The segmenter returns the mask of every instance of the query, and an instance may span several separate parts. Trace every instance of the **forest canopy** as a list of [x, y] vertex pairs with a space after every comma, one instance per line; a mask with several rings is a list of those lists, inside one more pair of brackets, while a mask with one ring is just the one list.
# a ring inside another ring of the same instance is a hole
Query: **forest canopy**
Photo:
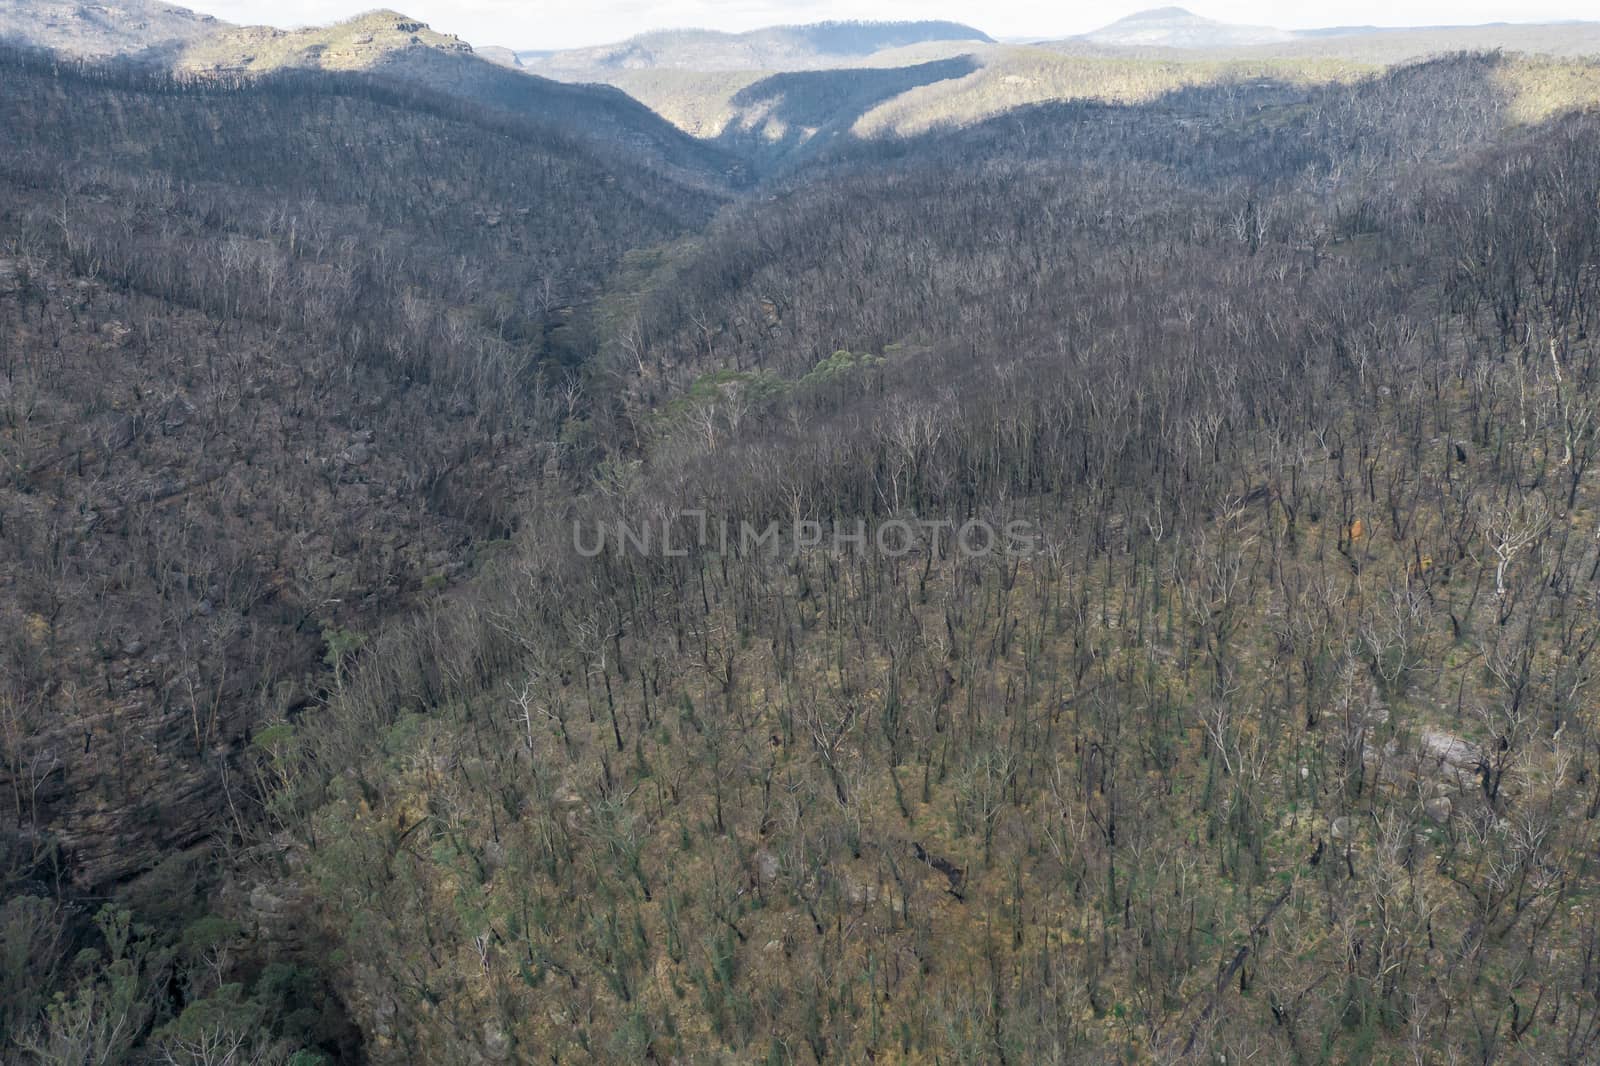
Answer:
[[[719, 85], [763, 121], [696, 142], [633, 102], [446, 55], [409, 80], [392, 69], [169, 72], [0, 49], [0, 917], [0, 1060], [34, 1063], [937, 1062], [1593, 1062], [1600, 1053], [1598, 660], [1600, 644], [1600, 124], [1586, 64], [1479, 51], [1363, 68], [1083, 65], [1099, 89], [985, 104], [993, 60], [945, 57], [868, 72], [787, 71]], [[775, 552], [700, 535], [589, 553], [573, 530], [726, 528], [816, 530]], [[871, 110], [939, 91], [965, 109], [868, 130]], [[1026, 529], [1028, 551], [973, 551], [949, 531]], [[909, 529], [894, 551], [846, 530]]]

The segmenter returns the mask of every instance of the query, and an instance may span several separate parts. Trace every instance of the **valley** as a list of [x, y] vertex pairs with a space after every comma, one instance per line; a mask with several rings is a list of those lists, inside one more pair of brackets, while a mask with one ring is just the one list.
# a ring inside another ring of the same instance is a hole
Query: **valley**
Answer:
[[[109, 9], [14, 1], [0, 7], [0, 1024], [0, 1061], [24, 1063], [566, 1063], [1591, 1062], [1600, 1053], [1599, 820], [1600, 40], [1594, 24], [1309, 31], [1229, 24], [1163, 8], [1070, 39], [1000, 40], [964, 22], [820, 23], [738, 33], [674, 31], [568, 52], [468, 41], [391, 10], [314, 28], [239, 27], [163, 5]], [[583, 549], [598, 528], [665, 533]], [[704, 533], [777, 529], [771, 543]]]

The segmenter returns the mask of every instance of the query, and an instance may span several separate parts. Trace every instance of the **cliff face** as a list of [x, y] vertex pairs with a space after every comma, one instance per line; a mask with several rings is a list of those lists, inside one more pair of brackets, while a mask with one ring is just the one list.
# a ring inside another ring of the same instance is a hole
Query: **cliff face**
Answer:
[[28, 782], [0, 781], [0, 785], [38, 785], [26, 807], [25, 845], [56, 849], [71, 884], [86, 892], [102, 888], [154, 867], [166, 856], [197, 844], [214, 834], [228, 809], [223, 763], [245, 739], [253, 717], [240, 702], [228, 701], [217, 723], [218, 737], [210, 750], [195, 756], [189, 709], [173, 705], [160, 685], [148, 676], [147, 668], [119, 662], [112, 669], [129, 671], [130, 677], [113, 681], [113, 698], [60, 713], [50, 708], [59, 726], [36, 734], [24, 773], [30, 775]]
[[448, 54], [471, 55], [472, 47], [457, 37], [436, 32], [422, 22], [395, 11], [379, 10], [330, 25], [289, 31], [265, 26], [232, 28], [195, 41], [185, 48], [177, 65], [188, 70], [264, 73], [284, 68], [308, 68], [330, 70], [367, 70], [392, 62], [396, 55], [416, 50], [429, 50]]

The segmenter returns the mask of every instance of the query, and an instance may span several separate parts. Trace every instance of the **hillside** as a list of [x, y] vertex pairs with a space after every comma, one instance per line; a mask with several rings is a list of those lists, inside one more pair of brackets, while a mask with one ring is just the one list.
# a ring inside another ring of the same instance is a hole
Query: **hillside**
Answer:
[[830, 56], [829, 69], [802, 70], [794, 52], [719, 52], [726, 36], [689, 32], [641, 37], [616, 48], [530, 56], [527, 66], [559, 77], [589, 79], [619, 88], [686, 133], [734, 152], [757, 174], [783, 172], [839, 140], [913, 135], [941, 126], [972, 124], [1043, 103], [1083, 100], [1140, 104], [1202, 86], [1240, 86], [1269, 81], [1301, 89], [1353, 80], [1429, 56], [1500, 48], [1520, 55], [1497, 74], [1517, 121], [1536, 121], [1569, 108], [1600, 101], [1600, 24], [1520, 25], [1384, 30], [1360, 27], [1295, 33], [1215, 23], [1175, 7], [1135, 15], [1087, 36], [1023, 46], [952, 37], [861, 54]]
[[132, 54], [152, 50], [165, 54], [175, 47], [201, 39], [228, 27], [215, 18], [154, 0], [119, 0], [115, 5], [44, 0], [0, 0], [0, 41], [56, 50], [74, 55], [97, 57]]
[[739, 160], [683, 134], [620, 91], [597, 86], [566, 85], [521, 73], [514, 54], [502, 49], [482, 57], [458, 37], [437, 32], [418, 20], [391, 10], [375, 10], [339, 23], [293, 30], [263, 26], [237, 27], [156, 2], [132, 8], [58, 7], [35, 0], [5, 0], [0, 5], [0, 29], [12, 28], [16, 42], [88, 59], [133, 59], [156, 69], [229, 81], [297, 70], [355, 73], [453, 96], [472, 106], [489, 106], [563, 128], [572, 133], [637, 156], [653, 167], [669, 169], [679, 178], [714, 187], [741, 180]]
[[263, 27], [229, 29], [184, 46], [172, 64], [180, 72], [225, 77], [259, 77], [282, 71], [359, 72], [393, 82], [438, 91], [476, 106], [488, 106], [562, 128], [673, 172], [678, 178], [719, 186], [736, 176], [737, 160], [688, 137], [623, 93], [603, 86], [568, 85], [523, 73], [503, 62], [480, 58], [467, 43], [399, 13], [383, 9], [332, 25], [289, 31]]
[[475, 53], [483, 58], [500, 65], [512, 68], [521, 68], [522, 64], [516, 53], [511, 49], [501, 46], [479, 46], [474, 49]]
[[472, 47], [456, 37], [435, 32], [425, 24], [392, 10], [376, 10], [339, 23], [297, 30], [282, 30], [264, 26], [228, 28], [187, 44], [177, 62], [178, 69], [218, 73], [265, 73], [284, 69], [367, 70], [395, 62], [397, 57], [412, 51], [472, 55]]
[[[1222, 30], [1171, 10], [1142, 20], [1168, 44], [1004, 46], [954, 26], [826, 25], [753, 47], [825, 69], [611, 69], [683, 130], [616, 90], [526, 74], [391, 10], [304, 31], [229, 28], [132, 65], [0, 48], [0, 1062], [31, 1066], [489, 1066], [570, 1064], [1589, 1063], [1600, 1053], [1600, 118], [1600, 62], [1485, 49], [1395, 64], [1376, 31], [1194, 50], [1171, 42]], [[690, 32], [662, 54], [727, 47]]]
[[[802, 170], [779, 194], [738, 205], [695, 240], [639, 257], [607, 311], [619, 332], [595, 354], [597, 480], [574, 503], [586, 538], [600, 522], [673, 521], [686, 555], [618, 546], [574, 552], [565, 511], [528, 536], [473, 601], [393, 634], [366, 658], [339, 702], [276, 739], [304, 814], [292, 846], [325, 929], [344, 934], [339, 970], [375, 1062], [547, 1056], [594, 1061], [1209, 1061], [1494, 1057], [1586, 1061], [1597, 1049], [1592, 1005], [1554, 998], [1593, 979], [1595, 779], [1578, 768], [1593, 752], [1595, 440], [1586, 414], [1596, 386], [1597, 125], [1572, 117], [1507, 143], [1494, 58], [1431, 63], [1289, 101], [1281, 88], [1193, 90], [1172, 106], [1060, 105], [863, 159]], [[1038, 529], [1043, 551], [968, 551], [956, 533], [977, 522]], [[775, 552], [693, 538], [698, 521], [782, 527]], [[897, 521], [906, 550], [875, 549], [874, 533]], [[501, 664], [436, 683], [438, 663]], [[1287, 125], [1236, 121], [1281, 106]]]
[[[1053, 47], [988, 46], [958, 57], [899, 68], [857, 68], [779, 75], [745, 72], [638, 71], [617, 76], [614, 83], [684, 131], [740, 154], [761, 172], [790, 168], [825, 144], [849, 140], [872, 141], [919, 134], [943, 126], [969, 126], [1014, 112], [1026, 124], [1025, 109], [1054, 102], [1152, 103], [1201, 87], [1225, 88], [1248, 100], [1244, 88], [1268, 83], [1303, 94], [1321, 86], [1347, 84], [1385, 69], [1389, 63], [1330, 55], [1275, 56], [1271, 49], [1186, 53], [1083, 54]], [[1517, 56], [1496, 69], [1494, 76], [1515, 121], [1537, 121], [1566, 109], [1600, 103], [1600, 61]]]
[[[5, 341], [4, 513], [9, 695], [39, 747], [8, 751], [7, 783], [28, 764], [32, 847], [57, 846], [58, 876], [89, 889], [150, 869], [163, 852], [204, 835], [221, 799], [214, 756], [245, 744], [260, 718], [315, 699], [324, 644], [347, 627], [365, 628], [463, 572], [477, 543], [505, 536], [560, 436], [548, 393], [574, 355], [565, 319], [638, 239], [663, 239], [707, 217], [713, 199], [599, 154], [570, 136], [356, 83], [289, 81], [201, 92], [152, 81], [84, 77], [0, 53], [0, 127], [10, 148], [4, 171], [7, 285], [0, 292]], [[99, 813], [126, 794], [143, 798], [119, 816]], [[50, 556], [61, 584], [36, 566]]]
[[[350, 75], [290, 71], [226, 85], [75, 66], [0, 49], [0, 396], [0, 787], [8, 806], [0, 841], [1, 1038], [8, 1063], [55, 987], [55, 964], [15, 937], [53, 929], [61, 944], [100, 945], [91, 901], [118, 900], [173, 949], [187, 922], [204, 918], [224, 873], [211, 855], [218, 831], [266, 797], [252, 746], [265, 730], [323, 702], [361, 642], [396, 618], [446, 597], [521, 524], [523, 512], [559, 481], [574, 408], [560, 399], [587, 351], [580, 311], [635, 244], [665, 241], [706, 223], [718, 200], [629, 156], [625, 164], [589, 139], [452, 98]], [[313, 969], [298, 971], [280, 953], [275, 1017], [310, 1010], [290, 1030], [353, 1055], [360, 1044]], [[97, 1061], [117, 1062], [152, 1032], [124, 1017]], [[203, 965], [193, 953], [161, 956], [173, 981]], [[292, 932], [293, 958], [308, 945]]]
[[1537, 56], [1568, 58], [1600, 56], [1600, 21], [1541, 24], [1506, 23], [1493, 25], [1405, 29], [1379, 28], [1356, 33], [1341, 33], [1329, 35], [1303, 34], [1292, 42], [1262, 46], [1260, 52], [1287, 57], [1340, 57], [1387, 64], [1401, 63], [1457, 51], [1503, 50]]
[[991, 38], [972, 27], [950, 22], [922, 21], [914, 22], [830, 22], [799, 26], [778, 26], [737, 34], [700, 30], [682, 30], [647, 33], [613, 45], [546, 53], [520, 53], [524, 66], [537, 73], [566, 80], [606, 80], [622, 72], [644, 70], [742, 71], [752, 70], [779, 71], [819, 69], [848, 64], [880, 52], [935, 42], [992, 43]]

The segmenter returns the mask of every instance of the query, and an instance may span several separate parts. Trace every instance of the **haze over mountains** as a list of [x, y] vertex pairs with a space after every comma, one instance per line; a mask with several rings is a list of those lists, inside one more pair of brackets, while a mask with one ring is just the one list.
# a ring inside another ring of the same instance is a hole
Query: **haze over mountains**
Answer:
[[[124, 7], [61, 4], [40, 0], [0, 0], [0, 38], [95, 58], [123, 56], [189, 73], [255, 76], [290, 69], [347, 70], [397, 78], [525, 113], [577, 105], [583, 94], [556, 91], [544, 80], [613, 85], [692, 137], [716, 141], [758, 168], [811, 150], [839, 136], [919, 131], [943, 123], [964, 123], [1047, 101], [1087, 98], [1130, 101], [1182, 84], [1238, 77], [1284, 77], [1301, 82], [1359, 76], [1393, 64], [1457, 50], [1500, 48], [1531, 55], [1577, 57], [1600, 54], [1600, 23], [1399, 29], [1344, 27], [1305, 31], [1225, 24], [1174, 6], [1139, 12], [1081, 36], [1026, 45], [997, 42], [976, 27], [952, 22], [823, 23], [734, 33], [699, 30], [656, 31], [611, 45], [551, 52], [517, 50], [497, 41], [478, 48], [396, 11], [376, 11], [332, 25], [294, 30], [234, 26], [151, 0], [134, 0]], [[605, 115], [599, 126], [657, 143], [667, 155], [684, 154], [645, 116], [593, 93], [584, 103]], [[1584, 93], [1591, 73], [1568, 70], [1564, 92]], [[800, 72], [815, 76], [762, 83], [768, 75]]]
[[[1020, 108], [1061, 100], [1145, 101], [1180, 86], [1252, 78], [1280, 79], [1301, 84], [1362, 77], [1391, 65], [1451, 51], [1500, 47], [1534, 56], [1582, 57], [1600, 54], [1600, 23], [1381, 30], [1360, 26], [1311, 31], [1228, 25], [1172, 7], [1141, 12], [1079, 37], [1026, 44], [996, 42], [964, 26], [913, 23], [897, 34], [882, 26], [854, 26], [852, 47], [826, 51], [795, 27], [736, 36], [697, 32], [645, 35], [613, 46], [522, 56], [526, 67], [563, 80], [601, 81], [621, 88], [685, 131], [718, 142], [763, 166], [784, 165], [846, 135], [910, 134], [948, 124], [967, 124]], [[1586, 65], [1552, 72], [1533, 64], [1507, 71], [1508, 87], [1528, 116], [1540, 115], [1572, 94], [1593, 96], [1600, 78]], [[784, 46], [757, 48], [751, 42], [777, 40]]]
[[591, 77], [600, 73], [647, 69], [667, 69], [709, 71], [740, 70], [804, 70], [853, 65], [875, 54], [915, 45], [944, 42], [969, 45], [994, 43], [989, 36], [971, 27], [949, 22], [927, 21], [875, 23], [822, 23], [804, 26], [782, 26], [735, 34], [703, 30], [662, 31], [645, 34], [614, 45], [547, 53], [531, 52], [519, 55], [527, 68], [554, 77]]
[[[977, 52], [1023, 47], [1019, 42], [998, 43], [976, 28], [950, 23], [821, 24], [811, 27], [776, 27], [738, 35], [696, 30], [653, 32], [610, 45], [550, 52], [519, 52], [526, 65], [554, 77], [606, 78], [630, 71], [656, 69], [709, 71], [818, 69], [830, 66], [899, 65], [911, 59], [945, 58], [963, 48]], [[1086, 54], [1129, 55], [1159, 51], [1238, 51], [1260, 58], [1334, 49], [1352, 57], [1366, 54], [1392, 62], [1403, 50], [1411, 57], [1499, 40], [1507, 48], [1563, 54], [1580, 54], [1594, 50], [1600, 39], [1600, 22], [1399, 28], [1344, 26], [1305, 30], [1231, 24], [1207, 18], [1180, 7], [1162, 7], [1131, 14], [1091, 32], [1062, 39], [1040, 39], [1030, 44]]]
[[1082, 35], [1079, 39], [1097, 44], [1124, 47], [1212, 48], [1277, 43], [1294, 40], [1295, 34], [1269, 27], [1232, 25], [1201, 17], [1178, 6], [1148, 10], [1125, 17], [1098, 30]]
[[1379, 30], [1366, 26], [1297, 31], [1222, 23], [1174, 6], [1140, 12], [1078, 37], [1027, 44], [998, 42], [974, 26], [948, 21], [822, 23], [733, 33], [698, 30], [652, 32], [612, 45], [552, 52], [517, 51], [498, 43], [479, 47], [394, 10], [377, 10], [331, 25], [292, 29], [235, 26], [150, 0], [135, 0], [126, 8], [29, 0], [0, 0], [0, 38], [98, 60], [119, 59], [192, 77], [259, 78], [297, 71], [339, 71], [419, 88], [540, 122], [577, 123], [585, 138], [636, 153], [688, 180], [729, 188], [793, 168], [850, 140], [915, 135], [943, 127], [964, 126], [1049, 102], [1143, 103], [1184, 88], [1264, 79], [1302, 87], [1360, 79], [1399, 63], [1460, 50], [1503, 48], [1519, 55], [1498, 73], [1518, 119], [1532, 121], [1577, 102], [1600, 99], [1600, 68], [1575, 60], [1600, 54], [1600, 23]]

